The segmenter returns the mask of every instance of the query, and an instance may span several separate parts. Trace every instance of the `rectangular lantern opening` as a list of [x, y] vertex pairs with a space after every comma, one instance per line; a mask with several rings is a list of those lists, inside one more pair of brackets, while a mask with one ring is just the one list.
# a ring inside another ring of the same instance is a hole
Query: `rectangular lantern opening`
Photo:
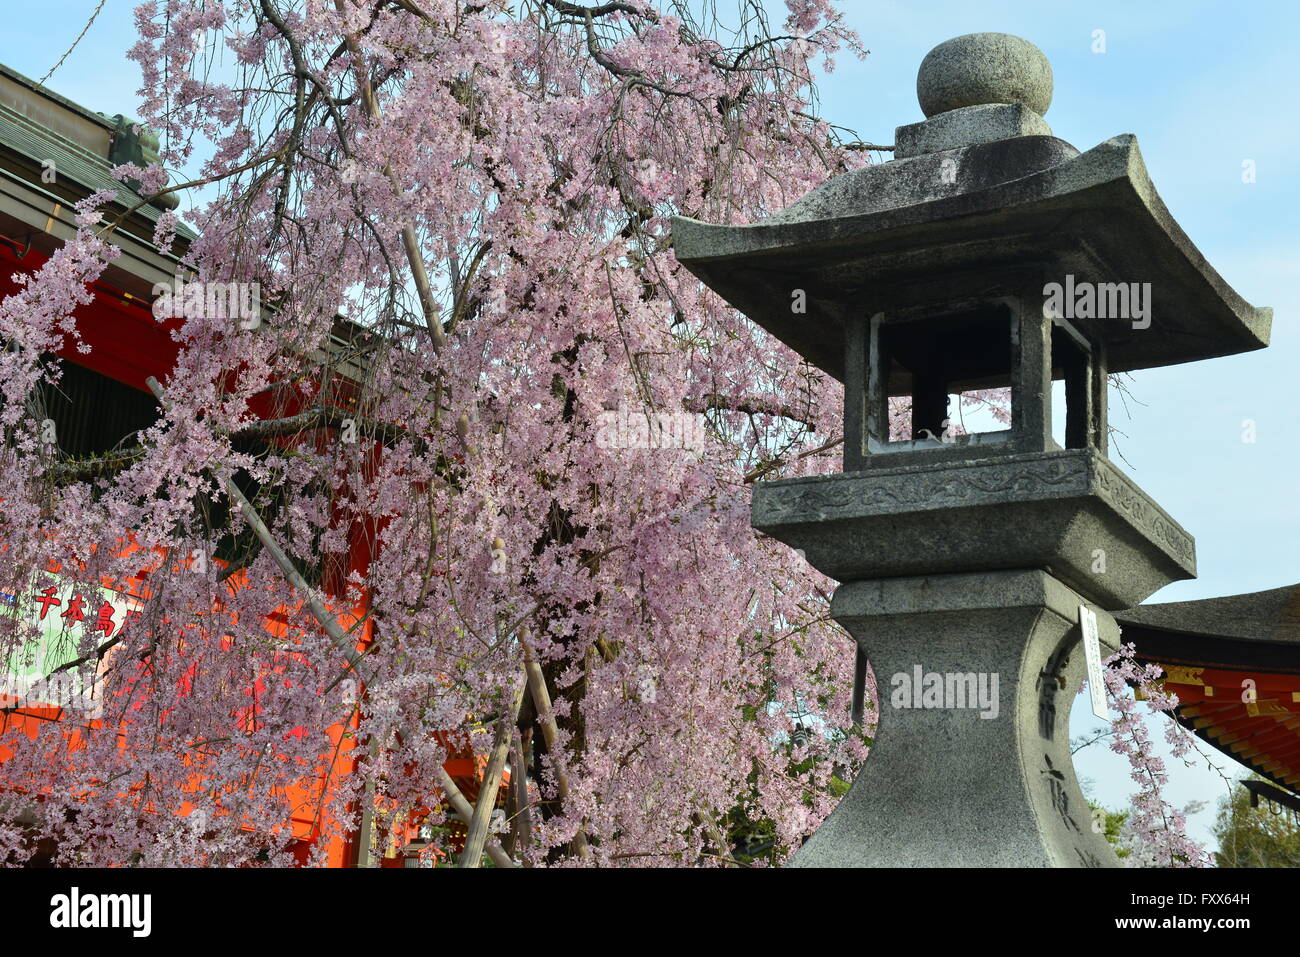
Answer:
[[[876, 331], [879, 368], [886, 369], [884, 392], [889, 396], [904, 396], [911, 400], [911, 421], [908, 435], [898, 446], [905, 447], [913, 442], [968, 443], [1009, 430], [988, 412], [978, 413], [979, 398], [988, 391], [1010, 386], [1012, 358], [1011, 316], [1006, 306], [996, 303], [942, 316], [881, 323]], [[963, 396], [971, 411], [971, 420], [963, 424]]]
[[1052, 395], [1052, 412], [1053, 438], [1066, 449], [1085, 448], [1089, 446], [1093, 415], [1093, 403], [1089, 394], [1091, 374], [1091, 350], [1083, 336], [1062, 320], [1055, 320], [1051, 331]]

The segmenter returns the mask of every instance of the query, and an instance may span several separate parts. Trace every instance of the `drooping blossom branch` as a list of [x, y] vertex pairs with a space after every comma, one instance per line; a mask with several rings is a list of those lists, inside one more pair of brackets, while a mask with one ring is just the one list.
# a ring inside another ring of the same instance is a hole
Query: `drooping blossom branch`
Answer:
[[1174, 867], [1203, 867], [1212, 864], [1212, 856], [1186, 833], [1186, 813], [1170, 804], [1162, 793], [1168, 782], [1168, 773], [1137, 707], [1137, 698], [1144, 699], [1152, 713], [1166, 718], [1165, 739], [1175, 757], [1181, 758], [1192, 749], [1192, 735], [1174, 719], [1172, 712], [1178, 705], [1177, 696], [1161, 687], [1162, 670], [1157, 664], [1140, 664], [1134, 657], [1134, 644], [1126, 643], [1104, 661], [1104, 673], [1109, 703], [1118, 713], [1112, 723], [1111, 750], [1128, 758], [1132, 780], [1140, 787], [1131, 800], [1132, 813], [1125, 824], [1135, 843], [1133, 862], [1147, 866]]

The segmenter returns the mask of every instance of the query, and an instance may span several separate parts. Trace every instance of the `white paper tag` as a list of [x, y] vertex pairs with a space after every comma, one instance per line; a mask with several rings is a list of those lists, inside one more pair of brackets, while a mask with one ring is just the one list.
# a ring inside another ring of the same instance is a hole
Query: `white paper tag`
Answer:
[[1109, 720], [1100, 653], [1098, 627], [1095, 613], [1085, 605], [1079, 605], [1079, 618], [1083, 636], [1090, 696], [1093, 714], [1100, 719]]

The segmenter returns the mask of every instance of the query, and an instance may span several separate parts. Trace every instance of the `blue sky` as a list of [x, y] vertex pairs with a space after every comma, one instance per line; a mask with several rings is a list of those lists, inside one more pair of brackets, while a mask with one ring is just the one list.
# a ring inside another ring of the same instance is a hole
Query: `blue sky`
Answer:
[[[969, 32], [996, 31], [1020, 35], [1044, 49], [1055, 71], [1055, 97], [1047, 118], [1055, 133], [1083, 151], [1119, 133], [1135, 133], [1155, 185], [1174, 216], [1222, 276], [1250, 303], [1274, 307], [1273, 345], [1262, 352], [1134, 374], [1129, 387], [1138, 404], [1113, 402], [1111, 422], [1121, 430], [1111, 457], [1197, 539], [1200, 578], [1164, 588], [1153, 601], [1186, 600], [1300, 583], [1300, 504], [1295, 493], [1300, 462], [1300, 428], [1292, 424], [1300, 375], [1300, 348], [1295, 323], [1300, 277], [1300, 133], [1296, 105], [1300, 87], [1300, 3], [1260, 0], [1247, 4], [1199, 2], [950, 2], [847, 0], [843, 9], [872, 53], [864, 63], [842, 55], [835, 72], [821, 81], [821, 113], [873, 142], [892, 143], [894, 127], [923, 119], [915, 95], [915, 71], [928, 49], [948, 38]], [[48, 84], [54, 90], [97, 111], [130, 113], [137, 101], [138, 69], [123, 56], [133, 37], [130, 0], [108, 0], [97, 22]], [[48, 0], [7, 9], [0, 61], [36, 79], [45, 74], [80, 31], [96, 0]], [[1133, 788], [1122, 759], [1097, 745], [1077, 756], [1077, 769], [1106, 804], [1123, 807]], [[1173, 798], [1213, 800], [1225, 792], [1221, 780], [1208, 770], [1174, 767]], [[1075, 735], [1096, 725], [1082, 696], [1071, 715]], [[1207, 840], [1209, 812], [1194, 818], [1194, 834]], [[1242, 183], [1242, 161], [1254, 160], [1256, 182]], [[1255, 421], [1256, 443], [1242, 442], [1243, 420]], [[1105, 53], [1093, 53], [1095, 30], [1105, 31]]]

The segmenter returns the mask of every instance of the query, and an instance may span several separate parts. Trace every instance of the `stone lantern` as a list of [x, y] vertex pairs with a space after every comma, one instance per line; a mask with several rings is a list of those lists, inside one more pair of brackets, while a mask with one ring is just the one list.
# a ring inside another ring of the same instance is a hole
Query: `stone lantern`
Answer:
[[[1107, 375], [1233, 354], [1267, 346], [1272, 310], [1251, 307], [1229, 287], [1191, 243], [1155, 193], [1133, 135], [1117, 136], [1084, 153], [1054, 136], [1043, 117], [1052, 99], [1052, 69], [1040, 49], [1017, 37], [984, 32], [951, 39], [928, 53], [918, 72], [917, 93], [927, 120], [897, 128], [894, 160], [835, 177], [779, 213], [745, 227], [675, 219], [674, 244], [678, 259], [709, 287], [812, 363], [845, 384], [843, 473], [756, 484], [752, 509], [753, 527], [803, 552], [814, 567], [841, 582], [830, 609], [871, 660], [880, 690], [879, 726], [865, 769], [839, 807], [796, 857], [796, 866], [1098, 866], [1118, 862], [1092, 821], [1069, 759], [1068, 714], [1084, 674], [1080, 607], [1096, 615], [1103, 644], [1114, 645], [1119, 631], [1109, 613], [1135, 605], [1166, 584], [1195, 576], [1194, 539], [1107, 459]], [[957, 435], [954, 404], [964, 392], [1009, 387], [1010, 428]], [[889, 434], [890, 399], [910, 398], [910, 428], [902, 438]], [[1064, 384], [1063, 445], [1053, 438], [1052, 381]]]

